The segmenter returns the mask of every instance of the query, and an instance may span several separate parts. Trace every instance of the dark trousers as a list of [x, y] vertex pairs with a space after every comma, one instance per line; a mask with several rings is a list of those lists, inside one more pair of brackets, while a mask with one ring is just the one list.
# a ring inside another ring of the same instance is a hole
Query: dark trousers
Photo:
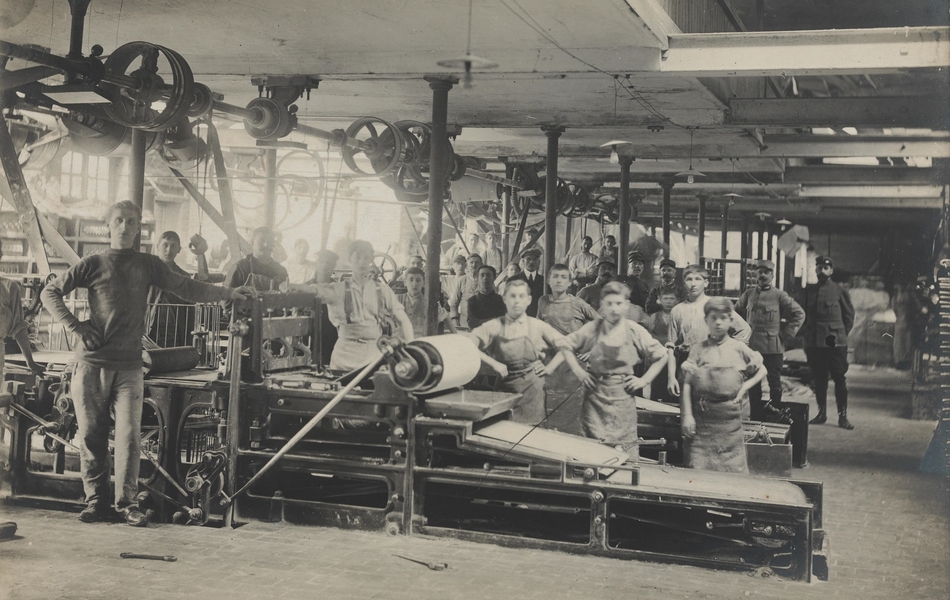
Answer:
[[811, 347], [806, 347], [805, 351], [808, 364], [813, 377], [813, 385], [819, 410], [825, 413], [827, 404], [827, 390], [829, 377], [835, 382], [835, 398], [839, 415], [847, 415], [848, 393], [845, 375], [848, 369], [847, 346], [838, 346], [833, 348]]
[[[782, 398], [781, 377], [781, 372], [784, 360], [784, 354], [763, 354], [763, 363], [767, 370], [767, 374], [766, 378], [768, 383], [770, 399], [774, 407], [780, 407]], [[758, 384], [749, 390], [749, 400], [754, 407], [762, 401], [762, 384]]]

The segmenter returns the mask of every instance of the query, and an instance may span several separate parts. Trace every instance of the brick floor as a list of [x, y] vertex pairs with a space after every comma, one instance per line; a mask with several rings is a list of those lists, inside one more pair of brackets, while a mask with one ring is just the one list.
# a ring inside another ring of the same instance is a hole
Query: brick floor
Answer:
[[[811, 466], [795, 473], [797, 477], [825, 482], [825, 526], [831, 540], [831, 580], [806, 584], [706, 569], [507, 548], [475, 543], [253, 522], [235, 530], [159, 525], [142, 530], [119, 524], [80, 524], [73, 513], [0, 505], [0, 519], [17, 521], [20, 537], [0, 543], [0, 600], [39, 598], [111, 599], [190, 598], [237, 600], [247, 598], [384, 598], [389, 599], [516, 598], [552, 600], [560, 598], [731, 599], [943, 599], [948, 597], [948, 531], [947, 480], [915, 471], [933, 431], [933, 422], [909, 421], [909, 383], [899, 371], [853, 369], [851, 374], [853, 433], [828, 425], [811, 427], [809, 450]], [[119, 559], [119, 552], [174, 554], [179, 560], [173, 563]], [[449, 563], [449, 570], [436, 572], [394, 557], [394, 553]]]

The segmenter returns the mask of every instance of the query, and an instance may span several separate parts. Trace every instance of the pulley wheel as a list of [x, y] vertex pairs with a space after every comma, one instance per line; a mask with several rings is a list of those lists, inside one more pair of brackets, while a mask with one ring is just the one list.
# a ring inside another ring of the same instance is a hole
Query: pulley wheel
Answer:
[[193, 87], [194, 97], [187, 111], [187, 117], [197, 118], [205, 116], [212, 110], [214, 101], [212, 93], [210, 89], [207, 85], [200, 83], [194, 83]]
[[397, 270], [397, 266], [394, 259], [386, 253], [378, 252], [374, 253], [373, 262], [379, 274], [380, 279], [385, 283], [388, 284], [392, 282], [395, 276]]
[[287, 106], [270, 98], [260, 97], [252, 100], [246, 108], [255, 114], [255, 120], [244, 120], [245, 131], [252, 137], [259, 140], [274, 141], [289, 135], [295, 126], [295, 118], [290, 112]]
[[389, 173], [403, 162], [405, 145], [403, 135], [395, 126], [383, 120], [371, 117], [366, 117], [353, 122], [345, 131], [346, 139], [359, 141], [362, 147], [343, 146], [342, 151], [343, 161], [356, 174], [381, 176]]
[[[160, 131], [184, 118], [195, 98], [193, 74], [188, 64], [181, 55], [170, 49], [145, 42], [131, 42], [116, 49], [104, 62], [104, 75], [99, 86], [112, 100], [111, 104], [105, 107], [105, 111], [113, 120], [128, 127], [150, 131]], [[128, 87], [122, 80], [132, 78], [135, 82], [135, 87]]]

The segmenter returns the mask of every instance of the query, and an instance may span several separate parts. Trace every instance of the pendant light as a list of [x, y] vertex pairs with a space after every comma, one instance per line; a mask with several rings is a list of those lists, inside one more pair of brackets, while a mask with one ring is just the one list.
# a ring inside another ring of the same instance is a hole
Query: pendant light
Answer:
[[471, 54], [472, 19], [473, 5], [473, 0], [469, 0], [468, 26], [468, 30], [466, 52], [464, 56], [446, 59], [438, 61], [437, 65], [447, 68], [464, 71], [463, 84], [463, 89], [470, 89], [474, 86], [472, 72], [473, 69], [489, 69], [498, 67], [498, 64], [488, 59], [482, 58]]
[[690, 138], [689, 161], [689, 170], [674, 174], [677, 177], [685, 177], [688, 184], [694, 183], [696, 177], [705, 177], [705, 174], [693, 168], [692, 161], [693, 135], [693, 129], [690, 129]]

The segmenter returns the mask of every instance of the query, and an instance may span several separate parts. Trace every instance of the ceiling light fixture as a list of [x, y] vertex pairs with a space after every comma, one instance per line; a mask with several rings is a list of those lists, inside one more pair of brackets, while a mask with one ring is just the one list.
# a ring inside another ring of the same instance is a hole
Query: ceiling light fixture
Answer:
[[690, 129], [689, 165], [688, 170], [675, 174], [676, 177], [686, 177], [686, 182], [690, 184], [694, 183], [696, 177], [705, 177], [705, 174], [693, 168], [692, 161], [693, 134], [694, 130]]
[[438, 61], [437, 65], [447, 68], [458, 70], [464, 70], [463, 83], [463, 89], [470, 89], [474, 86], [472, 72], [473, 69], [489, 69], [498, 67], [498, 64], [488, 59], [482, 58], [471, 54], [472, 19], [473, 5], [473, 0], [469, 0], [468, 29], [466, 52], [464, 56], [442, 60]]
[[604, 148], [609, 146], [611, 149], [611, 153], [609, 159], [610, 164], [616, 165], [619, 164], [620, 160], [619, 154], [617, 152], [617, 145], [632, 144], [632, 142], [623, 140], [613, 140], [600, 145], [600, 147]]

